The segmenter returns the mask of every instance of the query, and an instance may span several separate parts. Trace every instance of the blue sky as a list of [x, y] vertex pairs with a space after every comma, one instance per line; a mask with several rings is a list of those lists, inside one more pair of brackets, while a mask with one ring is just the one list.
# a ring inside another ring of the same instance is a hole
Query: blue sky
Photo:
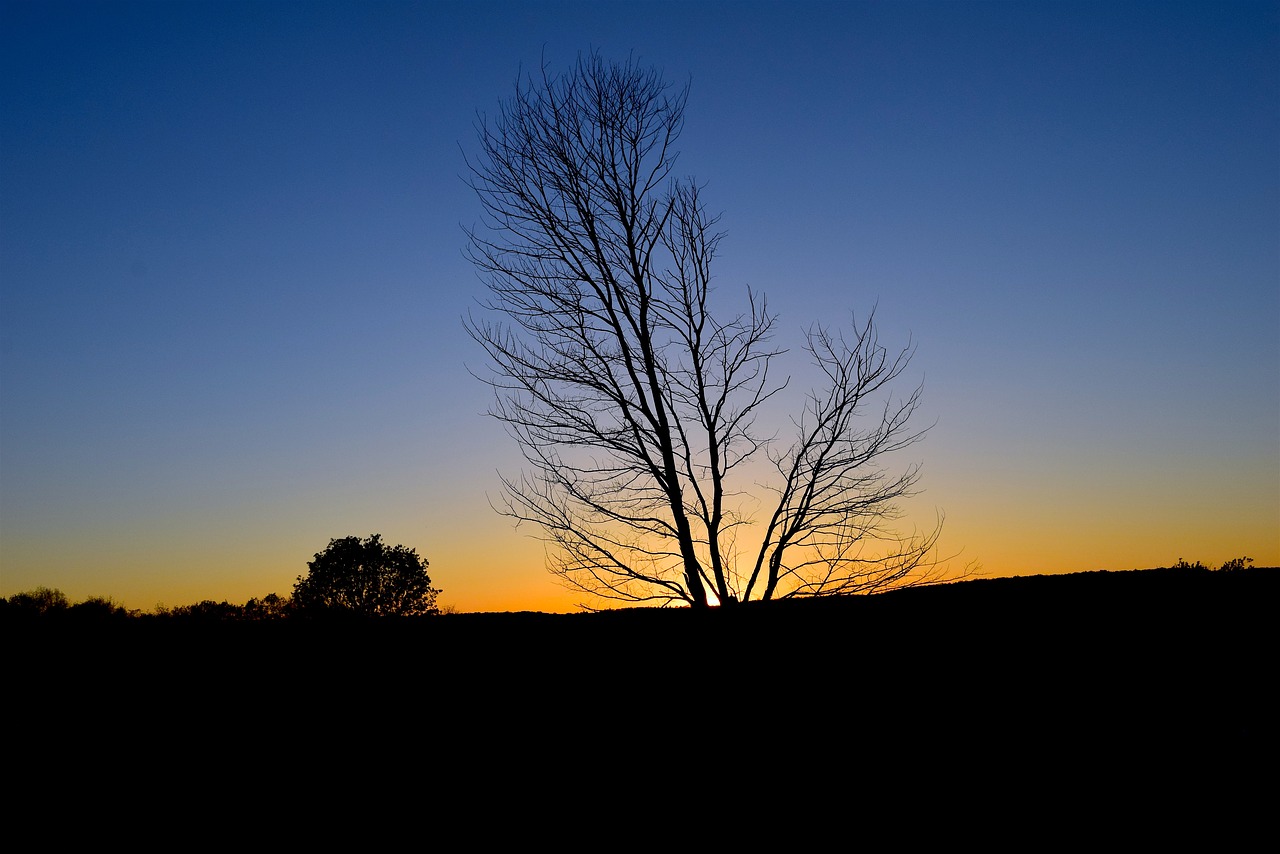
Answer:
[[911, 378], [924, 378], [929, 439], [911, 450], [925, 471], [913, 519], [947, 513], [944, 546], [997, 575], [1162, 565], [1182, 557], [1216, 563], [1242, 554], [1280, 565], [1280, 3], [282, 3], [0, 3], [0, 8], [0, 596], [46, 584], [77, 598], [106, 594], [137, 608], [283, 593], [330, 538], [378, 532], [427, 556], [442, 602], [464, 610], [567, 609], [576, 601], [543, 572], [541, 546], [491, 511], [486, 497], [521, 461], [499, 426], [483, 416], [490, 393], [467, 372], [484, 359], [459, 322], [483, 291], [461, 250], [480, 208], [461, 178], [478, 111], [494, 110], [523, 68], [567, 69], [581, 50], [636, 56], [691, 87], [679, 170], [699, 177], [727, 232], [716, 276], [725, 299], [759, 288], [781, 315], [779, 344], [796, 345], [805, 326], [876, 308], [885, 340], [917, 344]]

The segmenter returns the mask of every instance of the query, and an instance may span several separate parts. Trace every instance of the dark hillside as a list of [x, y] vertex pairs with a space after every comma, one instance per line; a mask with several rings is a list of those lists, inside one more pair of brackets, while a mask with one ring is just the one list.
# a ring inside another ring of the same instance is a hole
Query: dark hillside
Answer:
[[660, 756], [675, 756], [692, 744], [715, 744], [739, 757], [767, 754], [807, 774], [812, 764], [864, 762], [869, 752], [906, 751], [918, 761], [981, 762], [1042, 769], [1156, 756], [1211, 764], [1219, 774], [1275, 754], [1275, 619], [1280, 569], [1251, 569], [1228, 572], [1158, 570], [979, 580], [868, 597], [749, 605], [706, 613], [649, 609], [579, 614], [460, 614], [401, 621], [314, 623], [292, 621], [191, 624], [138, 619], [103, 625], [5, 624], [10, 732], [30, 733], [77, 749], [103, 744], [217, 753], [274, 743], [306, 749], [333, 742], [362, 756], [389, 729], [408, 726], [440, 762], [551, 760], [555, 757], [625, 755], [642, 762], [648, 745], [662, 745]]

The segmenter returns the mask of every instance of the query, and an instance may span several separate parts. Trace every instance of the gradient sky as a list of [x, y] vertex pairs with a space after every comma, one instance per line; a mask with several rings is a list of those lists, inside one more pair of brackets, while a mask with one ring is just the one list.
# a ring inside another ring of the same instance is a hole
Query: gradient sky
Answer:
[[921, 423], [937, 423], [901, 463], [923, 462], [923, 491], [908, 508], [923, 525], [945, 511], [944, 548], [996, 575], [1165, 566], [1181, 557], [1215, 564], [1240, 555], [1280, 565], [1280, 3], [1008, 2], [66, 3], [0, 3], [0, 595], [51, 585], [76, 600], [102, 594], [137, 609], [284, 593], [331, 538], [377, 532], [426, 556], [442, 603], [463, 610], [570, 610], [578, 600], [543, 570], [541, 545], [489, 509], [499, 470], [518, 471], [521, 459], [499, 425], [485, 417], [490, 391], [467, 373], [485, 362], [459, 321], [484, 290], [461, 252], [480, 205], [460, 178], [478, 111], [493, 111], [523, 68], [567, 69], [581, 50], [637, 57], [692, 85], [678, 171], [699, 177], [726, 230], [717, 277], [723, 296], [760, 288], [781, 315], [778, 344], [795, 345], [805, 325], [877, 306], [884, 341], [918, 345], [909, 378], [926, 382]]

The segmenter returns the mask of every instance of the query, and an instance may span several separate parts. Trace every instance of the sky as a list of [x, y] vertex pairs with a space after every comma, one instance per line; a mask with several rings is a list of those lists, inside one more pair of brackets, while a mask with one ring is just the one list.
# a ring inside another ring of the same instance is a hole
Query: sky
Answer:
[[48, 585], [76, 600], [100, 595], [137, 609], [285, 594], [330, 539], [376, 533], [425, 557], [441, 603], [460, 611], [571, 610], [582, 600], [545, 572], [542, 543], [492, 510], [501, 472], [518, 473], [522, 458], [488, 410], [492, 392], [472, 376], [486, 361], [460, 322], [485, 291], [462, 251], [481, 206], [462, 178], [478, 115], [495, 112], [522, 72], [568, 69], [583, 50], [638, 60], [691, 87], [677, 171], [698, 178], [726, 233], [715, 274], [724, 299], [762, 290], [779, 316], [777, 344], [797, 348], [805, 327], [875, 310], [883, 342], [917, 347], [906, 380], [924, 383], [926, 438], [898, 462], [922, 464], [921, 493], [907, 504], [907, 527], [945, 514], [942, 551], [993, 576], [1139, 568], [1249, 556], [1259, 565], [1280, 565], [1280, 3], [1076, 2], [223, 2], [2, 2], [0, 6], [0, 596]]

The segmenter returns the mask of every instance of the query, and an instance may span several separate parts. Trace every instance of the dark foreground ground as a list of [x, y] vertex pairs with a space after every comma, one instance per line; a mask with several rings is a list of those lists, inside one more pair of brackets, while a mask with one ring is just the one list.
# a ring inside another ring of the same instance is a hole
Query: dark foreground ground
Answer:
[[271, 787], [287, 767], [291, 785], [376, 785], [406, 796], [391, 780], [408, 767], [434, 792], [441, 784], [499, 800], [567, 785], [565, 796], [629, 796], [627, 786], [734, 790], [743, 802], [774, 810], [804, 794], [883, 779], [885, 786], [944, 788], [954, 797], [1034, 797], [1038, 786], [1068, 787], [1085, 797], [1153, 783], [1259, 792], [1247, 779], [1275, 781], [1278, 569], [1226, 572], [1159, 570], [982, 580], [853, 599], [773, 603], [698, 614], [681, 609], [572, 614], [464, 614], [377, 624], [233, 623], [202, 626], [135, 620], [104, 627], [4, 626], [9, 744], [38, 744], [75, 766], [137, 762], [155, 769], [231, 768], [240, 785]]

